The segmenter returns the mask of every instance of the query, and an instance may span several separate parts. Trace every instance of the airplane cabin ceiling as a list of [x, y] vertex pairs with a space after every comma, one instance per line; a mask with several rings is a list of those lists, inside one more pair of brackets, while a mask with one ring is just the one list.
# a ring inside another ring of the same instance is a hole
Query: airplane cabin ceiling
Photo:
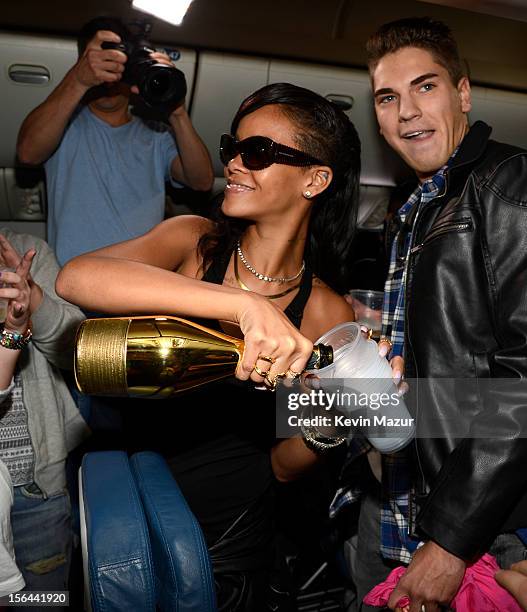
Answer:
[[[159, 43], [202, 49], [223, 50], [365, 68], [364, 44], [369, 34], [386, 21], [408, 16], [429, 16], [445, 20], [453, 30], [460, 45], [461, 54], [467, 62], [473, 83], [523, 91], [527, 91], [527, 0], [486, 0], [482, 2], [471, 0], [397, 0], [291, 0], [194, 0], [182, 26], [173, 26], [152, 18], [154, 24], [152, 39]], [[128, 20], [142, 18], [144, 14], [132, 9], [128, 0], [86, 0], [80, 3], [69, 0], [42, 1], [24, 0], [4, 0], [0, 17], [0, 28], [73, 36], [84, 22], [99, 14], [116, 15]], [[439, 3], [457, 6], [443, 6]]]
[[420, 1], [447, 6], [494, 15], [511, 19], [527, 21], [527, 0], [422, 0]]

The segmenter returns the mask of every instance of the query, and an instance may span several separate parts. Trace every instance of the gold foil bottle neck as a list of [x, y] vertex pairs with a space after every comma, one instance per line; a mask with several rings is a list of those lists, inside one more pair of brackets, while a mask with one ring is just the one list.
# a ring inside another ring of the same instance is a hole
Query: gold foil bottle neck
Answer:
[[126, 318], [103, 318], [99, 319], [87, 319], [81, 325], [77, 333], [75, 356], [75, 379], [80, 392], [87, 394], [98, 394], [122, 396], [127, 394], [127, 373], [126, 356], [127, 338], [130, 320]]
[[116, 396], [144, 397], [160, 399], [234, 374], [238, 362], [243, 352], [243, 341], [180, 318], [168, 316], [140, 316], [131, 317], [88, 319], [82, 323], [77, 334], [75, 356], [75, 379], [79, 390], [86, 394]]

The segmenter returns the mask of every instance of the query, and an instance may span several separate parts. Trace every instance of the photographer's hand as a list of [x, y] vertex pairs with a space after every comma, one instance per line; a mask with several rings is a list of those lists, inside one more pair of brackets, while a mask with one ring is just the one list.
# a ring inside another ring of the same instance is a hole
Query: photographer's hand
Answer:
[[150, 53], [150, 57], [157, 62], [163, 64], [175, 67], [174, 63], [166, 53], [159, 51], [155, 51]]
[[123, 52], [115, 49], [103, 49], [101, 46], [103, 42], [120, 43], [121, 41], [120, 37], [114, 32], [105, 30], [99, 30], [88, 44], [84, 52], [76, 64], [73, 69], [73, 73], [79, 84], [86, 89], [105, 83], [111, 83], [119, 81], [121, 78], [127, 58]]
[[104, 82], [113, 83], [118, 82], [121, 78], [126, 60], [126, 54], [114, 49], [102, 49], [101, 45], [104, 41], [119, 43], [121, 38], [115, 33], [108, 31], [98, 31], [88, 45], [84, 53], [42, 104], [37, 107], [27, 116], [22, 125], [18, 136], [17, 153], [20, 163], [31, 165], [41, 164], [51, 156], [60, 143], [72, 115], [89, 89]]

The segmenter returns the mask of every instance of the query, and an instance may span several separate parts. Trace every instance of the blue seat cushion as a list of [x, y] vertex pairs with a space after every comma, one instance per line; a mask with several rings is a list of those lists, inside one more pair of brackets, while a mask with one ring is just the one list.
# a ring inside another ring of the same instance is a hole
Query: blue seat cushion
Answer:
[[212, 569], [206, 544], [199, 524], [190, 509], [164, 459], [158, 454], [151, 452], [141, 452], [132, 456], [130, 462], [142, 500], [148, 523], [156, 576], [157, 604], [161, 610], [184, 612], [212, 612], [216, 610], [216, 601]]
[[89, 585], [92, 609], [97, 612], [121, 612], [125, 610], [140, 610], [146, 612], [155, 611], [155, 584], [152, 558], [147, 525], [140, 498], [126, 453], [119, 451], [87, 453], [83, 459], [81, 469], [82, 489], [87, 536]]

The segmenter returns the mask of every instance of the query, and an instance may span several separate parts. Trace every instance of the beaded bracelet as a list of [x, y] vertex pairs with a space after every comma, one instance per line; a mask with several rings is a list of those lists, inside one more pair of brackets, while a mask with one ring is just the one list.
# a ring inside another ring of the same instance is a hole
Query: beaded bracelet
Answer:
[[20, 350], [26, 346], [31, 340], [32, 336], [32, 332], [29, 326], [24, 333], [13, 332], [3, 329], [0, 332], [0, 346], [4, 346], [2, 347], [15, 350]]

